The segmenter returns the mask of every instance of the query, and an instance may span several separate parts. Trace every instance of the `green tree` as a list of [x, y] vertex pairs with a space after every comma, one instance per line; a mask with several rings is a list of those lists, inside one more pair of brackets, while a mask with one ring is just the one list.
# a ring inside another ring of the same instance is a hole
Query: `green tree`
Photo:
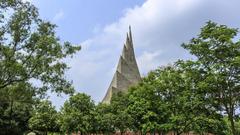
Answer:
[[[61, 60], [65, 57], [71, 55], [81, 48], [79, 47], [74, 47], [68, 42], [61, 44], [59, 39], [56, 35], [54, 30], [56, 27], [56, 25], [46, 22], [39, 18], [38, 12], [36, 8], [28, 2], [24, 3], [19, 0], [9, 0], [1, 2], [0, 17], [1, 15], [0, 26], [0, 44], [1, 42], [0, 51], [0, 89], [5, 88], [17, 83], [22, 82], [26, 82], [32, 79], [37, 80], [41, 82], [42, 86], [39, 92], [44, 92], [47, 90], [51, 90], [57, 92], [73, 93], [73, 89], [70, 82], [64, 78], [64, 72], [67, 68], [67, 65]], [[8, 12], [11, 12], [10, 16], [6, 16]]]
[[111, 108], [110, 104], [99, 103], [96, 107], [94, 118], [96, 126], [96, 131], [98, 131], [98, 133], [103, 134], [109, 134], [114, 133], [115, 129], [114, 130], [114, 125], [113, 120], [114, 122], [114, 116], [112, 112], [111, 113]]
[[207, 103], [204, 99], [205, 95], [198, 91], [198, 89], [195, 89], [195, 82], [198, 78], [198, 74], [191, 73], [186, 70], [182, 68], [174, 66], [163, 67], [150, 72], [148, 76], [137, 86], [132, 89], [129, 94], [129, 98], [130, 102], [128, 107], [128, 111], [131, 115], [134, 122], [134, 126], [145, 133], [148, 132], [154, 133], [156, 132], [161, 133], [165, 133], [171, 131], [178, 135], [192, 131], [203, 134], [204, 133], [210, 133], [223, 134], [224, 124], [221, 115], [217, 113], [216, 109], [208, 108]]
[[71, 96], [69, 100], [65, 102], [63, 107], [61, 110], [61, 116], [60, 120], [61, 130], [67, 133], [71, 133], [75, 132], [76, 133], [80, 132], [81, 134], [84, 133], [88, 133], [93, 130], [91, 129], [93, 128], [91, 123], [90, 121], [94, 118], [92, 114], [92, 112], [95, 108], [94, 102], [91, 99], [91, 97], [83, 93], [79, 93], [72, 96]]
[[120, 131], [121, 135], [123, 133], [130, 128], [132, 124], [132, 120], [131, 116], [127, 113], [126, 109], [129, 103], [128, 98], [126, 94], [121, 92], [120, 92], [113, 94], [113, 95], [111, 99], [110, 106], [111, 110], [110, 110], [114, 119], [113, 124], [115, 131]]
[[33, 113], [31, 118], [29, 120], [29, 125], [30, 129], [43, 132], [47, 135], [49, 131], [50, 132], [59, 132], [58, 117], [59, 119], [58, 113], [55, 109], [54, 105], [53, 107], [50, 101], [45, 100], [43, 101], [42, 101], [34, 107]]
[[165, 131], [159, 126], [166, 121], [165, 104], [162, 103], [162, 101], [155, 92], [156, 89], [154, 85], [155, 84], [155, 80], [153, 72], [151, 72], [147, 77], [143, 78], [142, 82], [140, 82], [137, 86], [130, 88], [128, 95], [129, 99], [129, 104], [127, 108], [127, 111], [130, 115], [132, 119], [132, 130], [136, 132], [140, 132], [144, 133], [148, 132], [152, 133], [159, 132], [157, 133], [162, 133]]
[[0, 133], [1, 135], [10, 134], [14, 134], [16, 135], [21, 134], [25, 131], [28, 130], [28, 119], [30, 118], [30, 114], [32, 109], [32, 105], [36, 102], [34, 91], [34, 87], [33, 89], [30, 84], [22, 83], [20, 85], [20, 83], [7, 89], [0, 90], [0, 100], [1, 98], [0, 105]]
[[[0, 94], [1, 92], [0, 101], [1, 109], [0, 123], [1, 129], [0, 134], [12, 134], [11, 132], [15, 130], [15, 126], [19, 128], [17, 130], [27, 130], [27, 126], [26, 122], [30, 116], [23, 116], [24, 115], [30, 114], [32, 100], [36, 97], [41, 97], [45, 95], [47, 91], [57, 92], [59, 94], [63, 92], [67, 94], [70, 94], [74, 92], [71, 82], [65, 79], [64, 74], [68, 67], [63, 59], [73, 54], [81, 48], [78, 46], [73, 46], [68, 42], [61, 43], [59, 38], [56, 36], [55, 31], [56, 25], [50, 23], [50, 22], [42, 20], [39, 16], [37, 8], [28, 2], [22, 2], [22, 0], [2, 0], [0, 3]], [[33, 81], [38, 83], [37, 87], [32, 86]], [[19, 92], [24, 101], [18, 98]], [[31, 88], [31, 92], [27, 94], [28, 88]], [[30, 85], [25, 90], [23, 89], [26, 85]], [[16, 105], [20, 107], [17, 109], [13, 109]], [[21, 118], [13, 117], [14, 116], [21, 116]], [[21, 135], [21, 132], [17, 133]]]
[[183, 44], [183, 47], [196, 57], [196, 61], [189, 61], [188, 64], [191, 68], [191, 70], [197, 70], [201, 75], [202, 80], [198, 82], [197, 86], [200, 90], [205, 92], [209, 102], [211, 106], [216, 108], [220, 111], [226, 113], [231, 124], [231, 130], [233, 135], [237, 135], [235, 125], [236, 119], [238, 115], [236, 112], [239, 108], [239, 104], [240, 98], [239, 99], [240, 91], [239, 77], [240, 69], [240, 42], [236, 37], [238, 33], [238, 29], [230, 28], [224, 25], [219, 25], [213, 22], [209, 21], [202, 29], [198, 37], [192, 39], [189, 43]]

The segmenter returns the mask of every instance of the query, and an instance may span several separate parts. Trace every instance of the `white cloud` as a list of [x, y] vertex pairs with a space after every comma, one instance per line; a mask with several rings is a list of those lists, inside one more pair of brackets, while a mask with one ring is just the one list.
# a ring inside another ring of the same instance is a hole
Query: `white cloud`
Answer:
[[53, 18], [53, 21], [56, 22], [64, 18], [64, 12], [61, 10], [57, 12]]
[[[160, 51], [152, 52], [146, 52], [145, 50], [141, 56], [137, 57], [139, 68], [140, 66], [142, 71], [147, 71], [147, 72], [151, 70], [156, 69], [159, 65], [158, 58], [161, 54], [161, 52]], [[142, 73], [145, 75], [146, 75], [146, 73]], [[161, 63], [164, 64], [166, 63]]]

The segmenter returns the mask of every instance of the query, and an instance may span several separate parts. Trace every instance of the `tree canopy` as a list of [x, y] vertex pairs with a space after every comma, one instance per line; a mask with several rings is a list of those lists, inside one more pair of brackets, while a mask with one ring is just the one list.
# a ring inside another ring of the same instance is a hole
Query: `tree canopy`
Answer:
[[[39, 18], [38, 10], [31, 4], [27, 2], [23, 2], [20, 0], [9, 0], [1, 2], [0, 17], [1, 15], [0, 26], [0, 66], [0, 89], [5, 88], [18, 83], [25, 82], [29, 82], [31, 78], [33, 80], [40, 81], [42, 85], [38, 92], [45, 92], [48, 90], [59, 92], [72, 93], [73, 89], [70, 82], [64, 78], [64, 72], [67, 68], [67, 65], [61, 60], [66, 57], [75, 53], [75, 52], [81, 48], [78, 46], [73, 46], [68, 42], [61, 43], [59, 38], [56, 36], [55, 31], [56, 25], [50, 23]], [[7, 13], [12, 12], [9, 14]]]
[[43, 101], [42, 101], [34, 107], [33, 113], [31, 118], [29, 120], [29, 125], [30, 129], [34, 130], [43, 131], [47, 134], [49, 131], [52, 132], [59, 132], [59, 124], [58, 122], [59, 116], [56, 110], [55, 111], [55, 107], [53, 107], [50, 101], [45, 100]]
[[79, 133], [77, 132], [85, 133], [89, 133], [92, 129], [93, 128], [90, 121], [94, 118], [93, 117], [91, 114], [95, 106], [94, 107], [94, 103], [89, 96], [83, 93], [78, 93], [78, 94], [71, 96], [69, 100], [65, 102], [63, 107], [61, 111], [61, 119], [60, 117], [61, 129], [62, 131], [67, 133], [70, 132]]
[[56, 34], [55, 30], [56, 25], [42, 19], [39, 16], [38, 10], [35, 6], [28, 2], [24, 2], [21, 0], [4, 0], [0, 2], [0, 113], [1, 111], [0, 120], [0, 129], [5, 129], [0, 131], [0, 134], [21, 134], [28, 129], [27, 122], [30, 117], [31, 110], [37, 98], [41, 98], [45, 96], [47, 91], [55, 92], [58, 93], [73, 94], [74, 92], [71, 81], [66, 80], [65, 76], [65, 72], [68, 68], [67, 64], [63, 61], [66, 57], [71, 56], [81, 48], [78, 46], [74, 46], [68, 42], [61, 41]]
[[237, 135], [237, 133], [234, 125], [237, 119], [238, 115], [236, 112], [239, 108], [239, 104], [240, 98], [239, 99], [240, 89], [239, 79], [240, 67], [240, 41], [236, 37], [238, 33], [238, 30], [234, 28], [230, 28], [225, 25], [219, 25], [216, 23], [210, 21], [202, 28], [198, 37], [192, 39], [189, 43], [183, 44], [183, 47], [189, 51], [193, 55], [197, 58], [196, 61], [189, 61], [184, 64], [190, 69], [197, 71], [201, 74], [201, 80], [198, 81], [196, 85], [199, 89], [199, 91], [203, 91], [205, 93], [205, 97], [209, 102], [211, 107], [215, 108], [219, 111], [227, 114], [227, 116], [231, 124], [231, 130], [233, 135]]

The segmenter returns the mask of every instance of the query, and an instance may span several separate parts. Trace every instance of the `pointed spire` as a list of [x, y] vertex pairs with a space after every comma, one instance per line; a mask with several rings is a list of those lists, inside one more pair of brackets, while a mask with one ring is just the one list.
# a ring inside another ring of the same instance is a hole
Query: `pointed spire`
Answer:
[[129, 49], [133, 49], [133, 45], [132, 36], [131, 27], [129, 24], [129, 32], [127, 34], [126, 43], [126, 47]]
[[111, 98], [113, 93], [121, 91], [124, 92], [126, 92], [130, 85], [131, 86], [136, 85], [141, 79], [137, 64], [135, 57], [132, 39], [131, 26], [129, 26], [129, 32], [127, 33], [126, 42], [124, 45], [123, 49], [122, 54], [120, 57], [117, 67], [117, 69], [114, 75], [107, 92], [103, 100], [103, 102], [108, 103], [110, 103]]
[[128, 33], [127, 32], [126, 43], [126, 44], [130, 43], [130, 41]]
[[132, 34], [131, 29], [131, 25], [129, 25], [129, 34], [131, 42], [132, 44]]

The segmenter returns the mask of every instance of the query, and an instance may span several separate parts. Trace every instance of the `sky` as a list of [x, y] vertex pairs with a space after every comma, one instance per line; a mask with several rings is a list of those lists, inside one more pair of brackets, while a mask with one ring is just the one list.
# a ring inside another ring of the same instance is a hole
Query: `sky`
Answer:
[[[64, 41], [69, 41], [74, 44], [81, 45], [83, 49], [75, 54], [73, 58], [66, 60], [67, 64], [71, 67], [66, 73], [66, 78], [72, 81], [77, 92], [83, 92], [91, 96], [93, 100], [97, 103], [101, 101], [105, 94], [115, 71], [117, 63], [125, 41], [128, 30], [128, 26], [131, 24], [136, 58], [142, 76], [146, 76], [148, 72], [155, 69], [160, 66], [170, 64], [179, 59], [192, 59], [193, 57], [181, 47], [181, 43], [186, 43], [192, 38], [197, 36], [200, 32], [200, 28], [204, 26], [207, 21], [211, 20], [220, 24], [228, 25], [229, 27], [240, 28], [240, 15], [239, 0], [23, 0], [31, 2], [39, 8], [40, 15], [43, 19], [48, 20], [58, 25], [56, 31], [58, 36]], [[55, 94], [50, 94], [50, 98], [55, 106], [59, 108], [68, 97], [64, 95], [58, 98]]]

